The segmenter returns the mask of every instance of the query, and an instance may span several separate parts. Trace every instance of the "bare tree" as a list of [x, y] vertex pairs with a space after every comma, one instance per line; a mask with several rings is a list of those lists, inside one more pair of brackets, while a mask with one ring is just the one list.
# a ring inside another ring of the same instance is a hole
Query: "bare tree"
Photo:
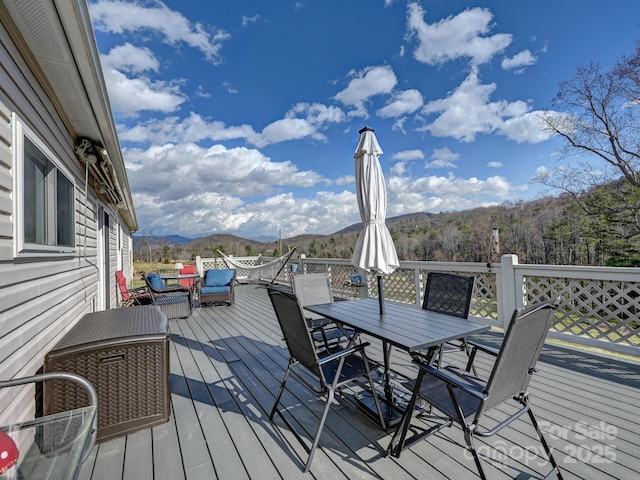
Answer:
[[543, 123], [548, 130], [564, 139], [563, 153], [567, 155], [579, 155], [583, 158], [572, 167], [560, 168], [539, 175], [536, 180], [543, 184], [569, 193], [581, 208], [590, 216], [605, 215], [616, 219], [627, 218], [625, 229], [621, 236], [629, 240], [640, 233], [640, 111], [640, 42], [632, 55], [621, 57], [609, 71], [603, 70], [600, 65], [593, 63], [580, 67], [572, 78], [561, 83], [554, 102], [555, 111], [547, 111], [542, 116]]

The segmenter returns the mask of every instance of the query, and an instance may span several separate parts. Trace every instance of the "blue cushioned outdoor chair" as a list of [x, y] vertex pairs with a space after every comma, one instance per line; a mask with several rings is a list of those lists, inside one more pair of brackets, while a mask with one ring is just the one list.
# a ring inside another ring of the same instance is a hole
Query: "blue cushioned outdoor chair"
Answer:
[[205, 271], [204, 277], [199, 284], [199, 297], [201, 305], [208, 303], [217, 303], [226, 302], [231, 306], [235, 300], [234, 286], [236, 278], [236, 269], [211, 269]]
[[151, 295], [154, 304], [166, 315], [168, 319], [185, 318], [189, 317], [192, 312], [192, 296], [189, 288], [178, 285], [174, 285], [166, 286], [163, 279], [157, 273], [151, 272], [143, 276]]

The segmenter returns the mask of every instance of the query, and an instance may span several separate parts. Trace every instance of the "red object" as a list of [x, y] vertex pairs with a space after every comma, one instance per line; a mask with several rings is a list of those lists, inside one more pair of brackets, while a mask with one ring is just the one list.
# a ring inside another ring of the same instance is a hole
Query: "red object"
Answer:
[[10, 468], [17, 462], [19, 456], [19, 452], [17, 447], [15, 443], [11, 437], [4, 432], [0, 431], [0, 475], [7, 471]]
[[[182, 274], [194, 274], [197, 272], [196, 267], [195, 265], [187, 265], [183, 267], [185, 268], [180, 269], [179, 273]], [[194, 278], [187, 278], [185, 279], [179, 279], [179, 284], [185, 286], [189, 288], [192, 288], [194, 284], [195, 280]]]

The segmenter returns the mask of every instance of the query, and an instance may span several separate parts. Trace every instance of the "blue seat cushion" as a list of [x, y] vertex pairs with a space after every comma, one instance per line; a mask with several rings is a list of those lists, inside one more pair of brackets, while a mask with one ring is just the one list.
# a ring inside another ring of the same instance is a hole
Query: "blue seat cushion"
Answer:
[[230, 286], [207, 286], [202, 288], [201, 287], [200, 293], [203, 294], [217, 294], [228, 293], [232, 290]]
[[[211, 287], [222, 287], [229, 286], [235, 275], [235, 270], [231, 269], [217, 270], [211, 269], [213, 270], [207, 270], [205, 280], [205, 285], [202, 290], [204, 293], [204, 288]], [[225, 293], [223, 292], [208, 292], [211, 293]]]
[[147, 275], [147, 278], [151, 286], [156, 290], [164, 290], [165, 286], [164, 282], [158, 274], [151, 272]]

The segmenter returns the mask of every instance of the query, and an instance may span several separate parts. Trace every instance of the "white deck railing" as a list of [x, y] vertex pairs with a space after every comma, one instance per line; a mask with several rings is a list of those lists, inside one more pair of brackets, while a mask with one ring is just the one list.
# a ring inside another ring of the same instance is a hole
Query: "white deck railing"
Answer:
[[[640, 355], [640, 270], [635, 268], [560, 266], [556, 265], [520, 265], [516, 255], [503, 255], [499, 263], [443, 262], [400, 262], [400, 268], [391, 274], [383, 276], [384, 294], [387, 299], [420, 306], [427, 272], [432, 271], [456, 272], [476, 276], [471, 314], [476, 319], [503, 328], [514, 310], [528, 304], [560, 297], [560, 305], [550, 337], [558, 338], [575, 343], [633, 355]], [[277, 275], [277, 281], [288, 283], [294, 268], [297, 274], [325, 272], [330, 276], [335, 295], [350, 297], [379, 296], [374, 275], [359, 270], [346, 259], [303, 258], [292, 259]], [[248, 267], [247, 271], [238, 270], [237, 276], [271, 281], [277, 273], [278, 268], [263, 272], [254, 267], [257, 257], [234, 257], [234, 261], [245, 263]], [[226, 268], [222, 259], [197, 257], [198, 272], [211, 268]], [[354, 273], [360, 276], [362, 285], [353, 285], [349, 280]]]

